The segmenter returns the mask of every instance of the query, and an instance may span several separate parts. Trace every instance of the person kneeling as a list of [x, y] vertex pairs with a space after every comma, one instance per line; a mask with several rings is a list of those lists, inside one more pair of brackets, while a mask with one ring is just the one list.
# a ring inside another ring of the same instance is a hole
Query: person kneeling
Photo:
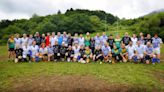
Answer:
[[101, 60], [102, 61], [103, 60], [102, 51], [100, 48], [100, 46], [97, 46], [94, 52], [93, 59], [93, 61]]
[[91, 49], [87, 46], [85, 50], [85, 53], [84, 58], [86, 61], [86, 63], [89, 63], [90, 61], [91, 58], [92, 60], [92, 53]]
[[119, 49], [114, 45], [112, 51], [112, 56], [114, 59], [114, 61], [121, 62], [121, 55], [120, 54], [121, 50]]
[[15, 51], [16, 56], [15, 61], [15, 63], [22, 61], [22, 57], [23, 49], [18, 46], [20, 45], [17, 45]]

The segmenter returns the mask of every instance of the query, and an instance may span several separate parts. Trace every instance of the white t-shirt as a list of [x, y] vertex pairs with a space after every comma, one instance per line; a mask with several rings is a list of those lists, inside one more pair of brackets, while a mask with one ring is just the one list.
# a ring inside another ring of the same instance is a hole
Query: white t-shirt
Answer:
[[133, 46], [136, 46], [138, 38], [137, 40], [137, 38], [133, 38], [132, 36], [131, 40], [133, 44]]
[[39, 49], [39, 53], [44, 54], [48, 53], [48, 48], [46, 46], [45, 48], [41, 48]]
[[28, 45], [26, 48], [26, 46], [21, 47], [23, 48], [23, 58], [26, 58], [27, 56], [28, 53], [29, 55], [29, 51], [30, 49]]
[[32, 56], [34, 56], [38, 53], [39, 49], [40, 48], [36, 45], [34, 46], [30, 46], [30, 50], [32, 51]]
[[134, 54], [135, 49], [136, 50], [134, 46], [127, 45], [129, 46], [127, 46], [128, 54], [129, 56], [133, 56]]
[[21, 38], [14, 38], [15, 46], [17, 45], [21, 46]]
[[21, 38], [22, 46], [23, 46], [27, 44], [28, 42], [28, 37], [24, 38], [24, 37]]
[[78, 38], [79, 44], [80, 45], [84, 45], [84, 41], [85, 41], [84, 37], [81, 38], [81, 37]]
[[139, 54], [144, 54], [145, 50], [145, 46], [143, 45], [139, 45], [141, 46], [136, 45], [136, 50], [138, 53]]
[[58, 43], [58, 40], [56, 36], [54, 37], [50, 37], [50, 40], [51, 46], [55, 45], [56, 40]]

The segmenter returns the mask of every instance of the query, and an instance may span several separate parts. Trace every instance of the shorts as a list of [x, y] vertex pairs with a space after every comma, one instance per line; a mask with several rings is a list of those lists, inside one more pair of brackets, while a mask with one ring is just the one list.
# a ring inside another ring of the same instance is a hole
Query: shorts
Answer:
[[128, 59], [133, 59], [131, 58], [135, 55], [133, 54], [129, 55], [128, 54]]
[[8, 52], [9, 51], [14, 51], [16, 49], [12, 48], [9, 48]]
[[154, 51], [152, 51], [156, 54], [160, 54], [160, 48], [154, 48]]
[[78, 54], [74, 54], [74, 58], [78, 58]]
[[139, 59], [143, 58], [144, 56], [144, 54], [138, 54], [137, 57]]

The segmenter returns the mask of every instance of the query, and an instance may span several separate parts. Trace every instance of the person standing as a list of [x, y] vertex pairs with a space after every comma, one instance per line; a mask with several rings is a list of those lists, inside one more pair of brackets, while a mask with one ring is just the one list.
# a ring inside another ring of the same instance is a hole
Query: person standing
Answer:
[[7, 45], [9, 53], [8, 54], [9, 60], [14, 60], [15, 54], [15, 48], [14, 37], [12, 36], [11, 35], [7, 42]]

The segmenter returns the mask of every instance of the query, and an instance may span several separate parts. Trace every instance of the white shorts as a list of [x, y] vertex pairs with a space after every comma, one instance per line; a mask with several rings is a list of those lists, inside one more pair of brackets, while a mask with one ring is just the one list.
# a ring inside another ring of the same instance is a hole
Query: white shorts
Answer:
[[78, 58], [79, 54], [74, 54], [74, 58]]
[[154, 54], [160, 54], [160, 48], [154, 48], [154, 52], [153, 50]]
[[144, 54], [138, 54], [137, 57], [139, 59], [143, 58], [144, 56]]
[[128, 59], [133, 59], [131, 58], [135, 55], [134, 54], [130, 54], [129, 56], [128, 54]]

